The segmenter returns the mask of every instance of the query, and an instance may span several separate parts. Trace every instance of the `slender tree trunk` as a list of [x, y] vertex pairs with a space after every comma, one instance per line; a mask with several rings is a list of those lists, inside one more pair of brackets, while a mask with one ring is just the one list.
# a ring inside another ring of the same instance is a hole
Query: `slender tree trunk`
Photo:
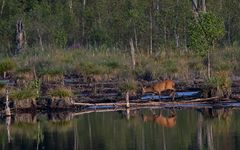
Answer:
[[220, 2], [220, 10], [222, 10], [223, 2], [223, 0], [218, 1]]
[[206, 12], [206, 1], [205, 0], [201, 0], [202, 4], [202, 11], [205, 12]]
[[42, 39], [40, 32], [40, 30], [38, 28], [37, 31], [39, 40], [39, 44], [41, 48], [42, 51], [44, 51]]
[[6, 99], [5, 110], [6, 116], [11, 116], [11, 113], [9, 105], [9, 94], [7, 89], [6, 92]]
[[150, 43], [149, 50], [149, 54], [152, 55], [153, 49], [153, 21], [152, 10], [150, 7], [150, 13], [149, 11], [150, 15], [149, 13], [150, 19]]
[[73, 1], [71, 0], [69, 0], [69, 9], [71, 14], [73, 14]]
[[3, 78], [5, 79], [7, 75], [7, 72], [5, 70], [3, 73]]
[[138, 50], [138, 40], [137, 36], [136, 25], [134, 23], [134, 31], [135, 45], [137, 52]]
[[133, 71], [134, 70], [136, 65], [135, 56], [135, 50], [132, 38], [131, 37], [129, 44], [130, 44], [131, 52], [132, 66]]
[[227, 34], [228, 44], [231, 45], [231, 18], [232, 17], [228, 16], [228, 30]]
[[175, 22], [174, 33], [176, 45], [176, 48], [179, 48], [179, 36], [177, 31], [178, 25], [178, 14], [179, 0], [177, 0], [176, 9], [175, 8], [176, 14], [175, 20], [177, 20]]
[[196, 18], [198, 17], [198, 0], [192, 0], [192, 8], [195, 19]]
[[126, 101], [126, 108], [129, 108], [130, 107], [129, 100], [129, 91], [127, 91], [126, 94], [126, 99], [125, 97]]
[[16, 34], [17, 32], [16, 37], [16, 44], [17, 46], [15, 54], [16, 53], [20, 51], [24, 48], [26, 41], [25, 43], [25, 39], [26, 39], [24, 34], [25, 32], [24, 33], [24, 28], [22, 20], [21, 19], [17, 21], [16, 28]]
[[207, 68], [208, 78], [212, 77], [211, 76], [211, 65], [210, 54], [210, 50], [208, 50], [207, 58], [208, 60]]
[[166, 47], [167, 41], [167, 29], [166, 24], [167, 22], [166, 17], [167, 19], [166, 15], [165, 17], [164, 21], [165, 19], [164, 24], [164, 29], [163, 27], [164, 33], [164, 43]]
[[5, 5], [5, 0], [3, 0], [2, 3], [0, 15], [0, 18], [2, 16], [4, 7]]
[[[82, 43], [84, 43], [85, 35], [85, 18], [83, 14], [82, 19]], [[85, 14], [86, 0], [83, 0], [83, 13]]]
[[188, 51], [187, 42], [187, 30], [186, 25], [187, 27], [187, 21], [185, 20], [187, 20], [185, 16], [184, 21], [184, 43], [185, 51]]

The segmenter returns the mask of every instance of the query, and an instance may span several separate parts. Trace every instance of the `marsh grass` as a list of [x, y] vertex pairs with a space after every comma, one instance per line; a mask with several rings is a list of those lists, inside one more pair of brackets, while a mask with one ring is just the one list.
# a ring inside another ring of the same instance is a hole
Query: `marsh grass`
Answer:
[[49, 96], [53, 98], [69, 98], [73, 96], [73, 93], [71, 89], [69, 88], [63, 87], [59, 87], [55, 89], [51, 89], [48, 93]]
[[[14, 60], [8, 61], [2, 61], [2, 66], [0, 70], [13, 70], [14, 66], [12, 62], [16, 61], [19, 69], [26, 67], [35, 68], [38, 78], [45, 76], [44, 79], [55, 80], [62, 79], [64, 74], [74, 73], [86, 76], [91, 76], [96, 75], [103, 76], [107, 75], [124, 79], [128, 78], [128, 76], [134, 76], [133, 79], [140, 79], [155, 80], [160, 78], [167, 79], [171, 78], [174, 79], [188, 79], [199, 78], [206, 79], [206, 62], [204, 58], [191, 51], [173, 50], [175, 49], [156, 50], [152, 57], [143, 53], [136, 53], [136, 68], [133, 72], [131, 68], [131, 64], [130, 51], [117, 50], [113, 49], [103, 49], [105, 48], [97, 49], [46, 49], [44, 52], [36, 48], [32, 48], [25, 51], [17, 56]], [[236, 48], [226, 48], [213, 51], [212, 56], [212, 73], [223, 71], [231, 72], [237, 75], [239, 74], [240, 70], [238, 63], [240, 60], [240, 50]], [[11, 66], [9, 67], [3, 67], [5, 66]]]
[[38, 89], [29, 88], [25, 88], [23, 89], [19, 89], [11, 91], [10, 95], [10, 99], [14, 100], [15, 101], [25, 100], [29, 99], [34, 100], [39, 96], [38, 94], [38, 92], [39, 94]]
[[133, 92], [137, 90], [137, 82], [135, 80], [131, 79], [127, 80], [126, 80], [120, 84], [120, 91], [124, 93], [125, 92], [129, 92], [127, 91]]
[[212, 95], [217, 96], [229, 96], [231, 93], [231, 85], [232, 83], [230, 77], [229, 72], [223, 71], [219, 71], [221, 72], [216, 72], [213, 76], [205, 81], [206, 87], [207, 88], [212, 90]]
[[6, 59], [2, 59], [0, 62], [0, 74], [2, 74], [6, 72], [13, 71], [15, 69], [16, 65], [16, 64], [14, 60], [9, 58], [4, 58]]

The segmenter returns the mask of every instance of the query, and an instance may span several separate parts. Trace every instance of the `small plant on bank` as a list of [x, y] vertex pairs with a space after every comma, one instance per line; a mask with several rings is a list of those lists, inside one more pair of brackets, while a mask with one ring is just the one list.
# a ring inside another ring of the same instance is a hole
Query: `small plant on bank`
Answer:
[[16, 78], [16, 82], [17, 86], [22, 87], [27, 87], [30, 82], [34, 80], [35, 80], [36, 77], [33, 70], [32, 71], [31, 67], [26, 66], [16, 69], [16, 74], [15, 72]]
[[11, 59], [4, 59], [0, 61], [0, 74], [3, 74], [5, 78], [6, 72], [14, 70], [16, 66], [15, 62]]
[[137, 89], [137, 85], [136, 81], [135, 81], [132, 79], [128, 80], [127, 80], [120, 84], [120, 90], [123, 94], [124, 93], [129, 91], [130, 92], [138, 90]]
[[206, 84], [205, 86], [209, 91], [210, 89], [211, 95], [212, 96], [229, 96], [231, 93], [231, 82], [228, 72], [222, 71], [220, 72], [218, 72], [213, 76], [206, 80]]
[[42, 77], [42, 81], [44, 82], [55, 81], [63, 81], [64, 77], [64, 69], [59, 67], [53, 67], [49, 68], [46, 68], [41, 71], [40, 76]]
[[62, 87], [58, 87], [60, 88], [53, 89], [48, 92], [48, 95], [52, 97], [53, 98], [69, 98], [73, 96], [72, 90], [70, 88]]
[[25, 100], [29, 99], [34, 100], [38, 97], [38, 89], [28, 88], [24, 88], [26, 89], [19, 89], [15, 90], [10, 93], [10, 99], [13, 99], [14, 101]]
[[5, 94], [5, 90], [6, 84], [2, 82], [0, 82], [0, 96], [6, 95]]

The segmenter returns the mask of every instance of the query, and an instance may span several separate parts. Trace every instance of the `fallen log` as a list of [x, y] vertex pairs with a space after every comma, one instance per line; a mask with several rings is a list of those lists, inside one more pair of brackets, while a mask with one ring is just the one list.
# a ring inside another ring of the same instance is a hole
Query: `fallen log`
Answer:
[[[168, 105], [170, 104], [173, 105], [185, 104], [192, 103], [204, 103], [208, 102], [225, 100], [227, 99], [220, 99], [220, 97], [213, 97], [209, 98], [199, 98], [191, 100], [179, 101], [165, 101], [151, 102], [153, 101], [148, 102], [144, 101], [144, 104], [142, 100], [136, 101], [134, 102], [130, 101], [130, 107], [135, 106], [151, 106]], [[107, 103], [88, 103], [74, 102], [73, 105], [78, 106], [126, 106], [126, 102]]]

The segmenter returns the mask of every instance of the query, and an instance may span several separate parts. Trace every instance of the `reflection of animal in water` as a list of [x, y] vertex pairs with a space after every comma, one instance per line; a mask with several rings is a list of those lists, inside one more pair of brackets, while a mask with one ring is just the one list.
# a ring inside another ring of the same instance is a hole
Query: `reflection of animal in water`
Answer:
[[174, 113], [170, 115], [171, 116], [166, 117], [161, 114], [160, 115], [156, 115], [154, 114], [150, 116], [144, 115], [143, 116], [143, 121], [146, 122], [152, 122], [152, 121], [157, 124], [167, 128], [173, 128], [176, 124], [176, 114]]
[[147, 87], [142, 87], [142, 94], [149, 93], [158, 93], [156, 94], [161, 95], [161, 92], [168, 90], [174, 91], [170, 94], [172, 95], [173, 93], [175, 96], [175, 83], [171, 80], [166, 80], [164, 81], [163, 81], [156, 83], [151, 86]]

